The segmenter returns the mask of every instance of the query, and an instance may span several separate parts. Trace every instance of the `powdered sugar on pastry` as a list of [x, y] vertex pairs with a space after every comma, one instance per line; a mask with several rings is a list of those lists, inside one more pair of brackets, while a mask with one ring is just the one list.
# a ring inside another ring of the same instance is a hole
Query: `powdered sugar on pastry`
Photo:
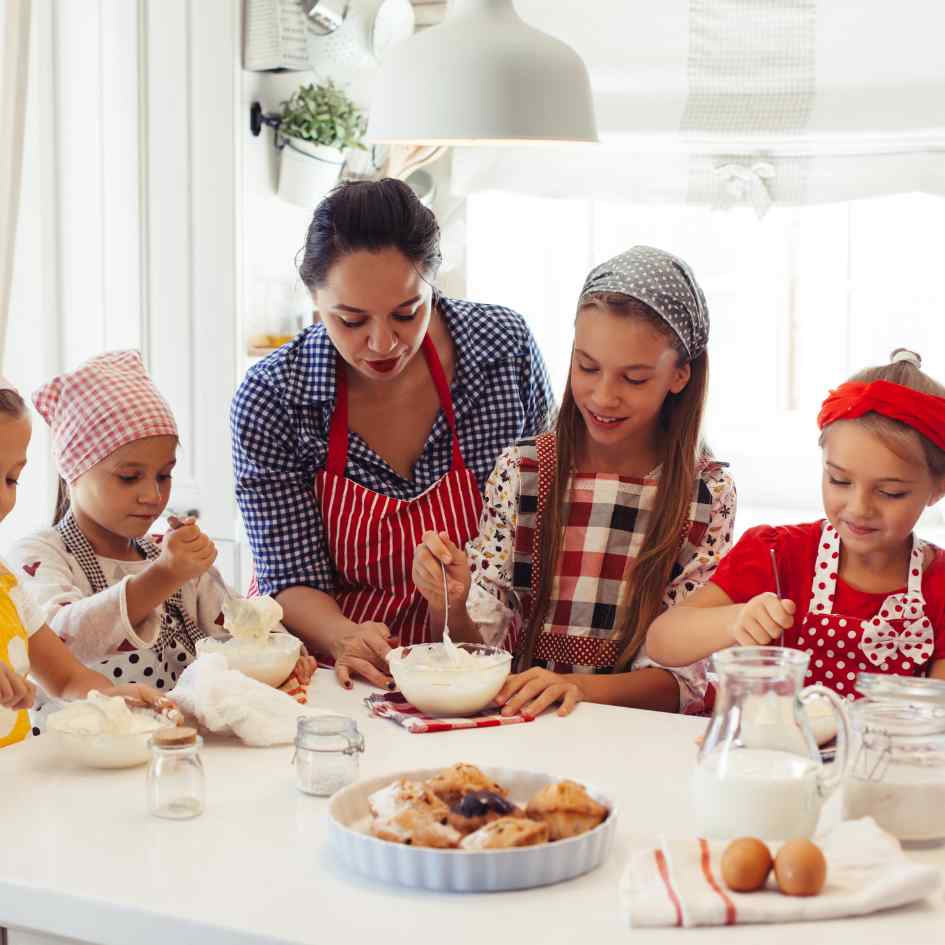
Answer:
[[371, 812], [377, 818], [388, 819], [407, 809], [412, 809], [422, 813], [439, 822], [446, 821], [448, 810], [446, 804], [434, 795], [423, 783], [401, 779], [369, 795], [368, 801]]
[[460, 845], [462, 849], [471, 850], [497, 849], [530, 846], [546, 842], [549, 838], [548, 828], [544, 823], [513, 817], [504, 817], [487, 824], [463, 839]]

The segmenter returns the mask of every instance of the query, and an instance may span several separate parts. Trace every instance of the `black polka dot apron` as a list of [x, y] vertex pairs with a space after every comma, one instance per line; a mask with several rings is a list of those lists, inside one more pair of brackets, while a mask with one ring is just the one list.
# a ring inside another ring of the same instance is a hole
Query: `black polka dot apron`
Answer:
[[[143, 683], [164, 692], [173, 689], [180, 674], [195, 656], [196, 641], [205, 636], [183, 605], [180, 589], [162, 605], [161, 625], [153, 648], [135, 649], [128, 641], [115, 653], [86, 665], [108, 678], [112, 684]], [[70, 513], [56, 527], [68, 552], [75, 558], [90, 584], [93, 594], [106, 590], [109, 585], [93, 549]], [[46, 715], [62, 707], [62, 702], [38, 693], [36, 704], [30, 712], [32, 734], [39, 735], [44, 729]], [[136, 547], [147, 560], [155, 560], [160, 554], [159, 545], [147, 538], [135, 540]]]
[[794, 638], [789, 630], [786, 641], [811, 655], [805, 684], [820, 683], [850, 700], [856, 699], [855, 680], [858, 672], [911, 676], [920, 673], [934, 651], [934, 630], [924, 611], [925, 605], [922, 590], [925, 543], [914, 536], [906, 590], [886, 597], [876, 614], [868, 619], [835, 613], [834, 606], [838, 576], [840, 541], [838, 533], [829, 522], [825, 522], [821, 534], [813, 579], [810, 608]]

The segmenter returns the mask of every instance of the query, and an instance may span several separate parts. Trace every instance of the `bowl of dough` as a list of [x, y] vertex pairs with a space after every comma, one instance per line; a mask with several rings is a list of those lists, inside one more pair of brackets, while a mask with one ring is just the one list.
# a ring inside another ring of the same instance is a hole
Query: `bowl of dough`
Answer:
[[85, 699], [69, 703], [62, 709], [48, 715], [46, 736], [54, 745], [59, 756], [83, 767], [100, 768], [126, 768], [144, 764], [149, 758], [149, 741], [154, 732], [174, 724], [171, 719], [149, 708], [131, 707], [123, 698], [105, 696], [94, 690]]
[[278, 687], [288, 679], [300, 656], [301, 642], [289, 633], [278, 630], [283, 613], [281, 606], [272, 597], [263, 597], [243, 599], [234, 598], [223, 605], [224, 627], [232, 637], [227, 640], [205, 638], [197, 641], [196, 650], [198, 656], [210, 653], [218, 653], [224, 656], [228, 667], [267, 685]]
[[397, 686], [408, 701], [423, 712], [435, 717], [465, 717], [479, 712], [493, 701], [509, 674], [511, 666], [511, 654], [503, 649], [481, 644], [463, 643], [455, 644], [446, 637], [443, 642], [395, 648], [388, 655], [388, 666]]

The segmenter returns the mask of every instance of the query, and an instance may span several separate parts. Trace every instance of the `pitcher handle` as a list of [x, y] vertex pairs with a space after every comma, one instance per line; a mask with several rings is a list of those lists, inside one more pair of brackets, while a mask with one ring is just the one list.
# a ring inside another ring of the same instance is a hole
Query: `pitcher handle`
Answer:
[[821, 796], [825, 800], [835, 791], [842, 781], [847, 767], [851, 733], [848, 711], [844, 700], [831, 690], [819, 685], [805, 687], [797, 696], [802, 705], [816, 698], [825, 698], [830, 704], [838, 723], [836, 740], [837, 744], [832, 774], [827, 775], [822, 772], [818, 777], [818, 785]]

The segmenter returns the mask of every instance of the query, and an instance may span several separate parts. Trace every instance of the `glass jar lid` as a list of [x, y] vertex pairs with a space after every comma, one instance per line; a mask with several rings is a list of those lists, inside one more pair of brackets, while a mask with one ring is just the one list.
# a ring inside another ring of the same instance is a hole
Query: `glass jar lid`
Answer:
[[327, 715], [329, 716], [301, 716], [297, 720], [296, 748], [317, 751], [337, 751], [347, 753], [364, 751], [364, 738], [358, 729], [356, 721], [348, 717]]
[[873, 702], [882, 702], [925, 706], [939, 711], [945, 716], [945, 681], [918, 677], [908, 677], [860, 672], [856, 680], [856, 689], [867, 699]]

